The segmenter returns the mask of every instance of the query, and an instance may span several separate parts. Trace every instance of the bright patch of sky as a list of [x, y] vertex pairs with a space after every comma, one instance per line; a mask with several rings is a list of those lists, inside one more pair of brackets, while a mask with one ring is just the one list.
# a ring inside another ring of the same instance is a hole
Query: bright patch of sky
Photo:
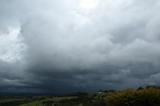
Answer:
[[16, 61], [21, 59], [22, 57], [22, 55], [21, 54], [25, 47], [25, 45], [21, 43], [21, 38], [19, 36], [20, 28], [18, 27], [14, 28], [9, 28], [8, 32], [6, 33], [1, 34], [0, 37], [0, 60], [2, 60], [6, 62], [16, 62]]

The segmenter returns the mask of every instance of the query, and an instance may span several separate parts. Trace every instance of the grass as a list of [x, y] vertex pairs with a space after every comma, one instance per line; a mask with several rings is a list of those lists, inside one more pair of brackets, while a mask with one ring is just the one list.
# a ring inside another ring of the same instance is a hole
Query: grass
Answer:
[[62, 100], [70, 100], [68, 99], [78, 98], [76, 97], [72, 96], [74, 97], [70, 96], [65, 96], [67, 97], [55, 97], [47, 99], [35, 101], [30, 103], [19, 105], [20, 106], [34, 106], [38, 105], [39, 106], [43, 106], [43, 102], [49, 102], [47, 101], [52, 102], [58, 102]]
[[[78, 95], [76, 94], [65, 96], [50, 97], [48, 96], [41, 96], [37, 97], [39, 96], [27, 97], [18, 97], [20, 98], [12, 97], [0, 98], [0, 106], [53, 106], [51, 105], [60, 106], [93, 106], [94, 103], [98, 103], [96, 102], [102, 99], [100, 98], [104, 95], [103, 93], [95, 94], [96, 95], [90, 94], [84, 94], [78, 93]], [[97, 104], [96, 106], [98, 106]]]
[[18, 99], [12, 98], [8, 99], [6, 98], [4, 99], [0, 99], [0, 105], [2, 103], [11, 102], [18, 101], [22, 101], [26, 99]]

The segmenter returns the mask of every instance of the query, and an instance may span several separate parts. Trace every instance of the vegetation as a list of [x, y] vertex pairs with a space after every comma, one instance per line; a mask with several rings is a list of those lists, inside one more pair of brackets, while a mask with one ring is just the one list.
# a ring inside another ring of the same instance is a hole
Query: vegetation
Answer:
[[78, 92], [70, 95], [64, 96], [58, 96], [54, 97], [48, 96], [44, 96], [26, 97], [4, 97], [0, 98], [0, 106], [160, 106], [160, 87], [154, 86], [149, 86], [145, 88], [140, 87], [136, 90], [132, 89], [126, 89], [122, 91], [111, 90], [107, 90], [103, 91], [101, 90], [97, 93], [93, 94], [89, 94], [84, 92]]
[[123, 91], [110, 92], [104, 99], [107, 106], [160, 106], [160, 88], [155, 86], [150, 86], [148, 87], [147, 87], [143, 89], [142, 88], [140, 89], [135, 90], [133, 89], [127, 89]]

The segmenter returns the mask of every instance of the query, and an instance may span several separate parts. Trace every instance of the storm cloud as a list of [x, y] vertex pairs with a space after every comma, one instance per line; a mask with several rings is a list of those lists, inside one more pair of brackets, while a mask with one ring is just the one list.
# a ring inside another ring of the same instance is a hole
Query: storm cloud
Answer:
[[[140, 86], [155, 85], [160, 85], [160, 26], [160, 12], [159, 14], [160, 6], [160, 0], [88, 0], [92, 5], [85, 4], [84, 0], [11, 0], [1, 0], [0, 3], [0, 92], [31, 92], [42, 93], [46, 92], [53, 93], [66, 93], [78, 91], [96, 91], [100, 89], [122, 89], [126, 87], [136, 88]], [[93, 6], [92, 2], [95, 3]]]

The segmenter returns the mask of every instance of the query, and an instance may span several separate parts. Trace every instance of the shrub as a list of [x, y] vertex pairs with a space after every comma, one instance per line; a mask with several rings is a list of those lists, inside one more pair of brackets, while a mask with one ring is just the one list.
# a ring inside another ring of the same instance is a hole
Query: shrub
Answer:
[[160, 88], [156, 87], [148, 87], [150, 88], [146, 88], [141, 90], [127, 89], [123, 91], [119, 92], [112, 92], [108, 93], [108, 94], [104, 99], [105, 102], [107, 106], [160, 106]]

